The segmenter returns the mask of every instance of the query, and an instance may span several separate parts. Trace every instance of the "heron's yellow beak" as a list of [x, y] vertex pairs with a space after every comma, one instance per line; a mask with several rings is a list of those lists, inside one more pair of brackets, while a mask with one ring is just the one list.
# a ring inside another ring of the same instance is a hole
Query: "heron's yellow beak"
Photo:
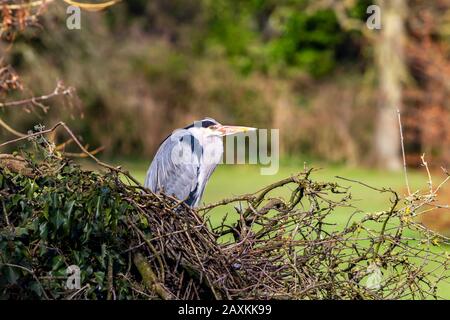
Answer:
[[226, 136], [235, 134], [244, 133], [257, 130], [256, 128], [240, 126], [217, 125], [216, 125], [209, 127], [212, 130], [216, 132], [221, 136]]

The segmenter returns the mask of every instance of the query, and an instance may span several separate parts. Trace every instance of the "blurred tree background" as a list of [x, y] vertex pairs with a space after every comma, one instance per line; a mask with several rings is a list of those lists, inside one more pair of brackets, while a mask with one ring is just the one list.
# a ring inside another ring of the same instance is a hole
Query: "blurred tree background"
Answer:
[[[61, 108], [61, 99], [55, 99], [47, 116], [32, 110], [28, 114], [2, 109], [0, 116], [18, 131], [26, 132], [36, 124], [36, 119], [48, 126], [59, 120], [64, 120], [90, 144], [105, 146], [105, 155], [150, 159], [162, 139], [175, 128], [205, 116], [211, 116], [224, 123], [247, 125], [263, 128], [279, 128], [281, 148], [284, 156], [306, 155], [328, 161], [381, 166], [394, 169], [400, 166], [400, 155], [396, 108], [402, 109], [408, 164], [419, 165], [421, 152], [426, 152], [431, 163], [444, 167], [450, 159], [450, 3], [445, 0], [428, 1], [418, 0], [369, 1], [365, 0], [254, 0], [242, 1], [220, 0], [130, 0], [121, 2], [101, 12], [81, 12], [81, 30], [69, 30], [66, 26], [66, 4], [60, 0], [48, 5], [48, 12], [39, 18], [42, 28], [28, 29], [16, 38], [12, 47], [3, 40], [0, 48], [7, 53], [2, 64], [9, 64], [22, 76], [23, 90], [16, 90], [17, 98], [52, 92], [58, 79], [77, 89], [78, 100], [68, 102], [71, 108]], [[369, 16], [366, 10], [372, 3], [381, 7], [381, 30], [370, 30], [365, 23]], [[11, 136], [9, 132], [1, 130], [3, 140]]]

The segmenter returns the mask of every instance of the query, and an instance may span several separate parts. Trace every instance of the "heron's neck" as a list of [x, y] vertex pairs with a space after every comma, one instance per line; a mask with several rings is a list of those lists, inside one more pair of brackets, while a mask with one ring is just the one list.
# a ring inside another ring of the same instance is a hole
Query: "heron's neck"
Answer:
[[214, 164], [216, 165], [220, 163], [224, 150], [222, 137], [218, 136], [212, 135], [203, 128], [192, 128], [190, 130], [193, 135], [199, 142], [202, 148], [203, 159], [210, 164]]

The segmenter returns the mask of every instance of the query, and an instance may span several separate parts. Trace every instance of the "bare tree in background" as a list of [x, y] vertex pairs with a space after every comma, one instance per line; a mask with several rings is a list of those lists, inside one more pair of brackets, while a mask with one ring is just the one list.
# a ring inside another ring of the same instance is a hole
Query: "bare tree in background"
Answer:
[[378, 3], [381, 9], [382, 15], [382, 26], [380, 35], [375, 42], [375, 60], [377, 67], [380, 95], [378, 116], [376, 120], [376, 129], [374, 139], [376, 153], [378, 163], [387, 169], [396, 170], [401, 168], [399, 131], [397, 125], [397, 118], [396, 109], [402, 110], [402, 83], [406, 76], [406, 70], [404, 54], [405, 29], [404, 25], [407, 7], [404, 0], [379, 0]]
[[359, 30], [374, 48], [374, 61], [376, 67], [379, 90], [378, 115], [375, 120], [374, 145], [374, 152], [376, 161], [379, 166], [392, 170], [401, 169], [400, 140], [397, 119], [397, 109], [402, 110], [402, 84], [408, 75], [404, 55], [404, 45], [406, 33], [405, 28], [405, 19], [408, 6], [405, 0], [381, 0], [375, 1], [381, 11], [381, 31], [370, 30], [364, 21], [350, 17], [348, 13], [349, 9], [356, 4], [356, 0], [323, 0], [312, 5], [313, 8], [327, 8], [332, 7], [342, 28], [346, 30]]

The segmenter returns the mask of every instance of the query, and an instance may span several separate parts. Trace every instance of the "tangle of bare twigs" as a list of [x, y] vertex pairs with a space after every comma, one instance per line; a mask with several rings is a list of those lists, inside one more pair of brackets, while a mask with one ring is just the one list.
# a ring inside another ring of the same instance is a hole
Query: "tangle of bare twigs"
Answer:
[[[440, 298], [439, 285], [449, 281], [449, 258], [438, 247], [449, 243], [449, 239], [427, 229], [414, 219], [434, 206], [435, 197], [431, 194], [414, 193], [403, 200], [394, 190], [374, 188], [362, 182], [341, 178], [347, 182], [358, 183], [373, 191], [391, 195], [391, 202], [383, 212], [363, 213], [355, 208], [349, 190], [334, 183], [312, 181], [310, 169], [270, 185], [255, 193], [229, 199], [194, 210], [172, 197], [154, 194], [144, 188], [126, 171], [104, 163], [88, 152], [64, 123], [58, 123], [52, 128], [35, 132], [0, 145], [35, 140], [62, 127], [86, 155], [110, 173], [97, 174], [91, 186], [89, 180], [83, 181], [84, 189], [102, 190], [108, 185], [111, 199], [119, 199], [131, 208], [120, 220], [120, 228], [127, 230], [125, 238], [118, 238], [123, 245], [121, 257], [132, 256], [131, 260], [139, 275], [132, 272], [133, 268], [118, 272], [115, 268], [107, 268], [109, 287], [107, 297], [111, 298], [122, 289], [117, 279], [126, 279], [133, 289], [134, 298], [187, 299], [411, 299]], [[44, 178], [57, 172], [61, 174], [70, 163], [53, 149], [48, 147], [48, 157], [59, 160], [55, 162], [42, 161], [32, 165], [35, 175]], [[220, 224], [211, 220], [218, 206], [236, 206], [228, 212], [236, 218], [225, 217]], [[46, 269], [37, 265], [30, 269], [32, 277], [46, 278]], [[349, 213], [347, 225], [333, 225], [335, 215]], [[8, 212], [9, 220], [1, 219], [2, 228], [20, 227]], [[41, 280], [44, 289], [50, 298], [61, 297]], [[84, 285], [80, 293], [69, 291], [65, 293], [74, 299], [84, 291], [87, 296], [90, 289]], [[292, 190], [287, 198], [272, 196], [281, 190]], [[2, 203], [8, 203], [9, 193], [1, 193]], [[57, 252], [68, 252], [71, 248], [59, 247]], [[36, 207], [36, 219], [43, 213]], [[10, 265], [18, 264], [14, 261], [2, 261]], [[108, 182], [112, 178], [114, 187]]]

